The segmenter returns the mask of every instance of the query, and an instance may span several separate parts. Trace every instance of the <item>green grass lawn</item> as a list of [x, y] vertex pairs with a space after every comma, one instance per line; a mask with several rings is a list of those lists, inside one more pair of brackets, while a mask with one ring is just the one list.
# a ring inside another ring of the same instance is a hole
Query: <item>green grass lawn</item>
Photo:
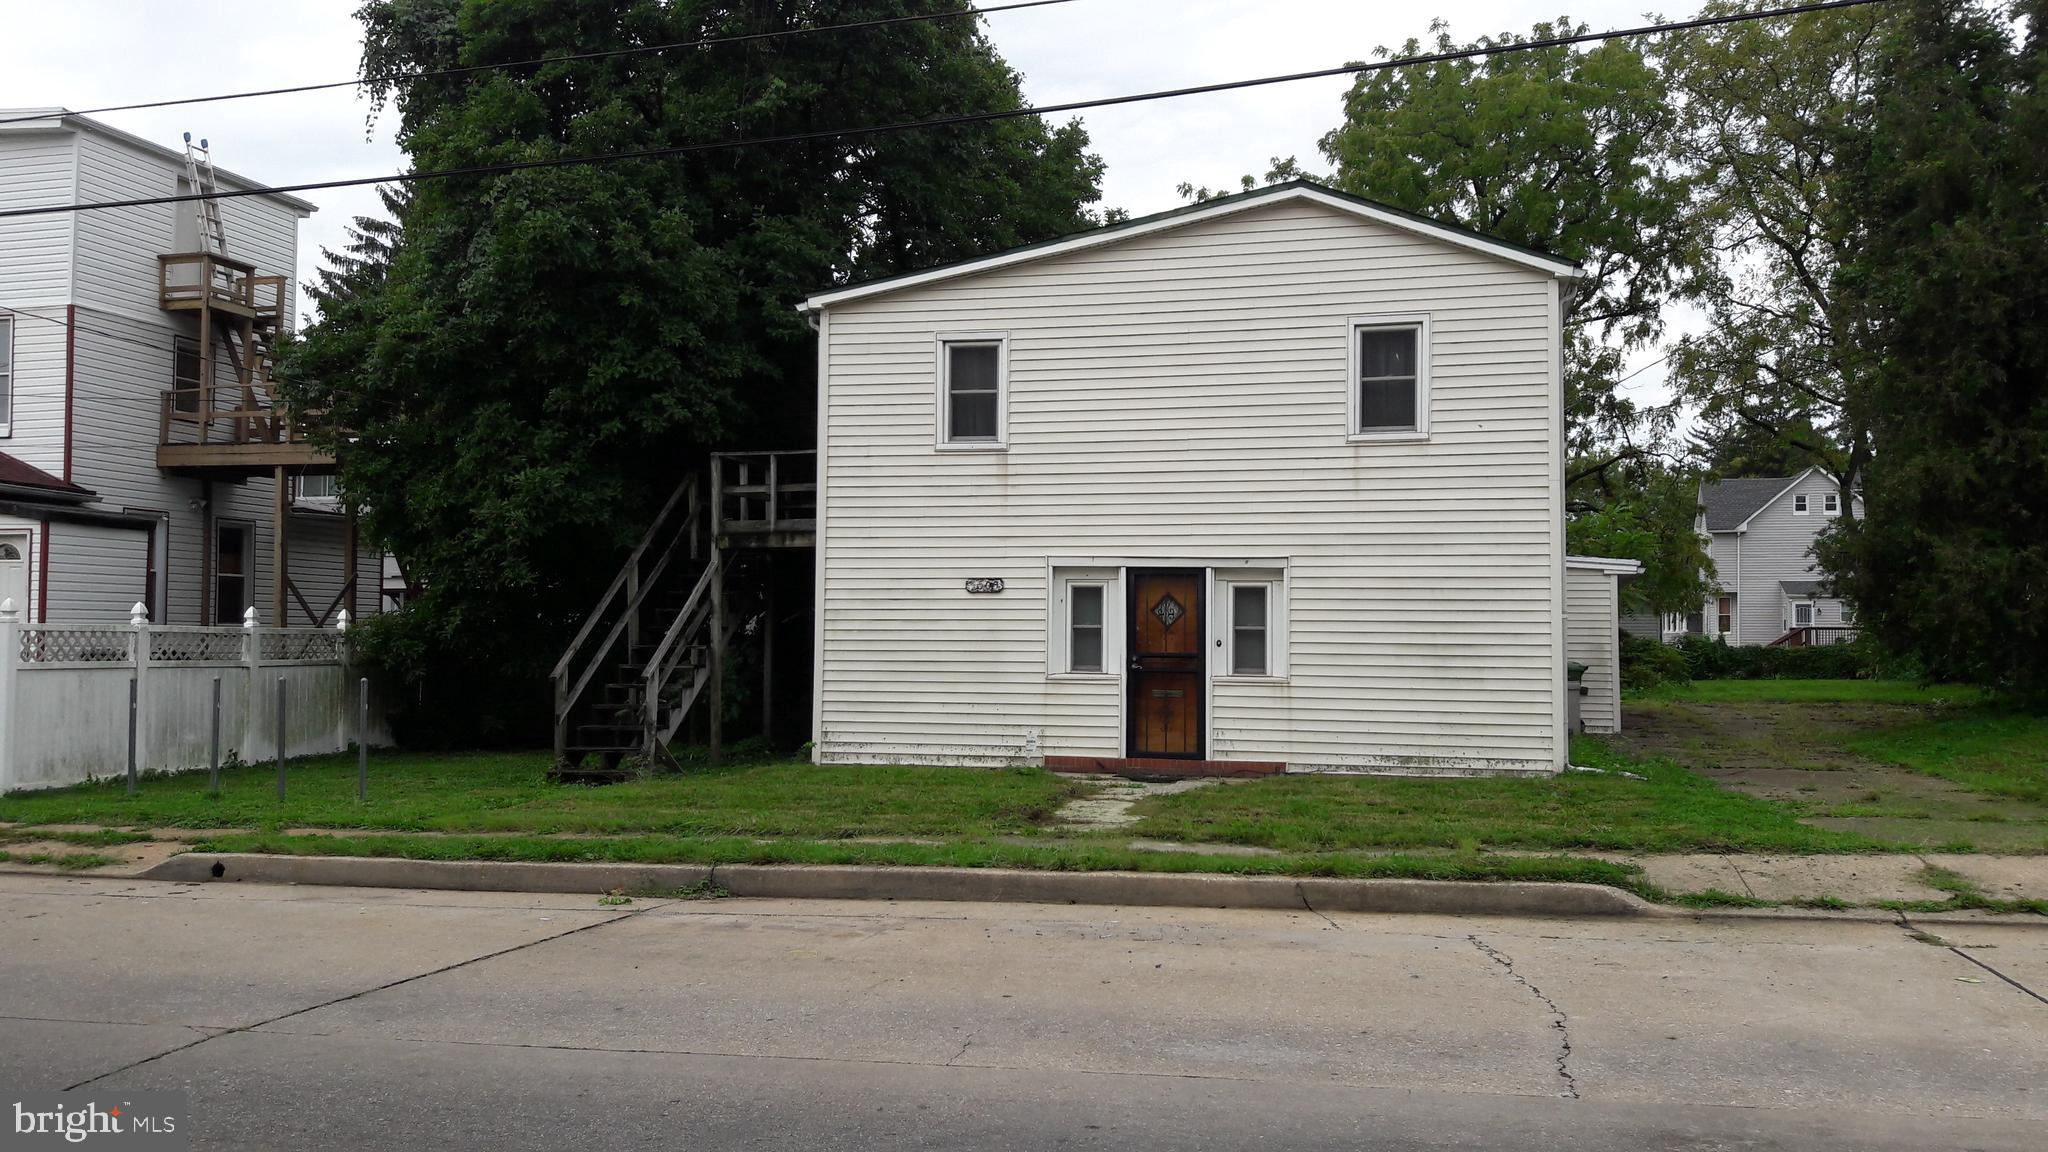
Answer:
[[1946, 780], [1975, 792], [2048, 805], [2048, 717], [2018, 713], [1985, 706], [1968, 708], [1897, 728], [1846, 738], [1843, 745], [1861, 755]]
[[1665, 684], [1630, 698], [1631, 702], [1774, 703], [1825, 703], [1832, 702], [1942, 706], [1978, 704], [1983, 697], [1977, 689], [1956, 685], [1922, 685], [1909, 681], [1853, 680], [1765, 680], [1705, 680], [1684, 684]]
[[354, 757], [310, 757], [287, 764], [287, 797], [277, 800], [275, 771], [266, 764], [223, 771], [221, 797], [208, 797], [206, 772], [147, 777], [132, 799], [120, 780], [0, 797], [0, 821], [265, 830], [304, 827], [471, 833], [658, 833], [683, 836], [798, 837], [910, 836], [953, 837], [1034, 833], [1081, 785], [1040, 770], [985, 770], [894, 767], [821, 767], [789, 762], [719, 767], [601, 787], [554, 784], [545, 780], [546, 754], [378, 754], [370, 760], [369, 802], [357, 804]]
[[1402, 847], [1621, 850], [1652, 852], [1832, 852], [1885, 850], [1885, 846], [1864, 837], [1807, 827], [1785, 806], [1727, 791], [1667, 760], [1634, 761], [1619, 757], [1597, 738], [1575, 740], [1573, 763], [1634, 773], [1570, 773], [1554, 778], [1448, 778], [1296, 775], [1150, 798], [1138, 805], [1145, 818], [1133, 831], [1140, 836], [1257, 845], [1293, 853]]

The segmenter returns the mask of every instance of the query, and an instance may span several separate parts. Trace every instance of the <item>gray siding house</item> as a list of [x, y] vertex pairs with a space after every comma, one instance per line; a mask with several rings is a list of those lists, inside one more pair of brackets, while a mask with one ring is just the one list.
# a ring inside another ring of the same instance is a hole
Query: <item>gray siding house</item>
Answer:
[[1815, 467], [1795, 476], [1725, 480], [1701, 484], [1698, 527], [1716, 567], [1719, 593], [1693, 613], [1656, 618], [1630, 617], [1623, 623], [1626, 631], [1673, 640], [1685, 634], [1699, 634], [1742, 645], [1838, 643], [1854, 637], [1854, 607], [1823, 593], [1823, 582], [1811, 551], [1816, 537], [1840, 512], [1840, 492], [1834, 480]]

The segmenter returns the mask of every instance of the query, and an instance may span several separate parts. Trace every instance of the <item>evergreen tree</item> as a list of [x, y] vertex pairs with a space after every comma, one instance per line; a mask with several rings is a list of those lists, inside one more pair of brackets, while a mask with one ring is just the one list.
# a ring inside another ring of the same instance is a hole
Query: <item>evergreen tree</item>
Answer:
[[1973, 2], [1909, 0], [1871, 98], [1870, 132], [1846, 149], [1843, 199], [1853, 254], [1842, 278], [1868, 336], [1869, 371], [1851, 397], [1852, 416], [1871, 428], [1874, 453], [1865, 491], [1866, 520], [1841, 524], [1821, 542], [1821, 560], [1860, 612], [1860, 621], [1889, 645], [1920, 657], [1930, 675], [1956, 678], [2031, 697], [2048, 696], [2048, 224], [2048, 55], [2043, 0], [2020, 3], [2027, 39], [2016, 45], [2006, 14]]

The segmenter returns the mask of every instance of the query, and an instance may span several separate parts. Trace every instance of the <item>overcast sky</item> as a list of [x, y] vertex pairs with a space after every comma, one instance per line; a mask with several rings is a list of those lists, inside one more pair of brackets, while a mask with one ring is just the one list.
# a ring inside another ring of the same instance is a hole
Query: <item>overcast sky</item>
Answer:
[[[1026, 95], [1036, 105], [1338, 65], [1427, 34], [1431, 16], [1446, 18], [1456, 39], [1527, 28], [1564, 10], [1597, 29], [1646, 23], [1639, 0], [1583, 0], [1568, 7], [1551, 0], [1438, 0], [1427, 7], [1342, 0], [1077, 0], [1068, 4], [996, 14], [987, 23], [997, 48], [1023, 76]], [[68, 0], [60, 4], [12, 4], [0, 44], [0, 107], [64, 106], [72, 109], [342, 79], [357, 73], [361, 31], [351, 16], [356, 0]], [[1243, 173], [1264, 174], [1272, 157], [1296, 155], [1313, 171], [1323, 168], [1315, 141], [1337, 122], [1348, 80], [1337, 78], [1086, 112], [1082, 117], [1107, 167], [1104, 204], [1142, 214], [1177, 206], [1179, 182], [1231, 184]], [[382, 126], [366, 135], [367, 103], [350, 88], [333, 91], [104, 115], [118, 127], [176, 147], [184, 130], [212, 140], [216, 164], [267, 184], [296, 183], [400, 171], [405, 161]], [[378, 210], [372, 190], [363, 187], [308, 194], [321, 210], [302, 227], [299, 278], [309, 276], [322, 246], [335, 246], [349, 217]], [[1661, 372], [1653, 367], [1629, 386], [1632, 396], [1653, 403], [1661, 394]]]

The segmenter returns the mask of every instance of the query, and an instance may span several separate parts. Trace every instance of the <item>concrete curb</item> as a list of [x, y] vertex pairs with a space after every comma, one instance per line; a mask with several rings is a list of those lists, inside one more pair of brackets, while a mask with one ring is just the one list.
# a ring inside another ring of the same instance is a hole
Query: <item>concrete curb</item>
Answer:
[[555, 893], [627, 891], [652, 894], [710, 886], [740, 897], [860, 900], [915, 900], [1301, 910], [1339, 912], [1575, 917], [1688, 915], [1609, 887], [1574, 883], [1446, 881], [1257, 876], [1199, 873], [1059, 872], [994, 869], [849, 866], [480, 862], [193, 852], [175, 856], [144, 871], [136, 878], [189, 883], [220, 881], [316, 885]]

